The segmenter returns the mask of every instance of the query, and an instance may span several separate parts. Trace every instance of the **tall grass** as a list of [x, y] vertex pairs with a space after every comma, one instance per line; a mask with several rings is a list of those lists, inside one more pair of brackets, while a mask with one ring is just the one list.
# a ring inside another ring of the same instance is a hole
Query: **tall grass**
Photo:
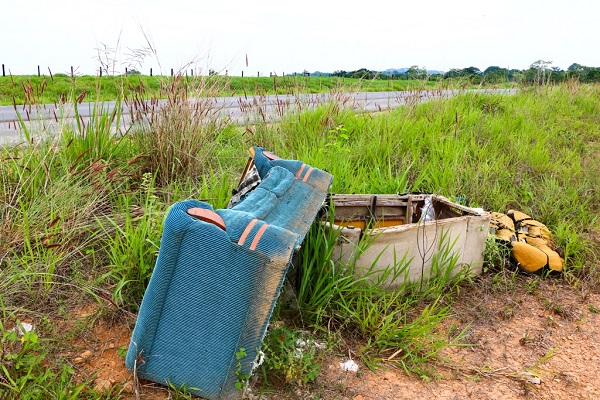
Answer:
[[145, 156], [144, 172], [155, 174], [158, 185], [165, 186], [171, 182], [188, 180], [193, 183], [198, 183], [208, 172], [212, 166], [218, 165], [220, 149], [220, 136], [228, 137], [228, 131], [232, 129], [226, 117], [221, 114], [221, 110], [214, 97], [205, 97], [220, 88], [221, 81], [196, 79], [194, 86], [190, 85], [183, 76], [180, 75], [161, 85], [161, 92], [167, 99], [166, 103], [159, 106], [156, 98], [146, 102], [144, 93], [137, 94], [128, 101], [132, 110], [133, 124], [130, 130], [135, 151]]

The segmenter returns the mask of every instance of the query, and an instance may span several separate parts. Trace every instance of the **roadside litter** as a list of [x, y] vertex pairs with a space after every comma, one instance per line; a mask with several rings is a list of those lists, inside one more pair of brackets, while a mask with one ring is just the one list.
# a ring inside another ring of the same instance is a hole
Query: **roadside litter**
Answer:
[[340, 363], [340, 366], [344, 372], [350, 372], [354, 373], [358, 372], [359, 368], [358, 364], [357, 364], [352, 360], [350, 359], [342, 363]]
[[[250, 158], [227, 208], [214, 210], [210, 204], [194, 200], [186, 200], [173, 205], [166, 216], [159, 254], [141, 305], [126, 358], [126, 366], [138, 377], [165, 385], [184, 386], [189, 392], [210, 399], [239, 398], [255, 366], [261, 363], [260, 347], [291, 260], [320, 211], [321, 223], [341, 233], [334, 256], [339, 263], [353, 263], [357, 277], [366, 272], [360, 266], [374, 266], [383, 271], [399, 259], [405, 260], [406, 272], [387, 280], [382, 286], [395, 287], [406, 281], [427, 280], [432, 273], [436, 253], [443, 247], [455, 260], [450, 275], [461, 273], [480, 274], [491, 215], [483, 210], [466, 207], [434, 194], [370, 195], [327, 195], [333, 177], [326, 172], [297, 160], [284, 160], [262, 148], [252, 147]], [[356, 372], [359, 366], [351, 360], [340, 366], [345, 370]], [[307, 343], [298, 342], [299, 354]], [[368, 248], [360, 247], [364, 241], [369, 243]]]
[[[333, 258], [342, 265], [353, 264], [355, 275], [359, 277], [376, 270], [383, 271], [404, 259], [406, 263], [406, 269], [396, 276], [390, 274], [383, 285], [388, 288], [398, 287], [406, 281], [415, 282], [428, 279], [432, 274], [435, 254], [446, 244], [449, 248], [450, 252], [458, 257], [449, 277], [466, 272], [472, 275], [481, 275], [484, 258], [483, 255], [490, 222], [490, 214], [481, 209], [469, 208], [453, 202], [442, 196], [431, 194], [358, 194], [354, 195], [340, 194], [331, 194], [327, 201], [327, 210], [322, 219], [327, 227], [340, 232], [340, 238], [335, 248]], [[368, 248], [361, 248], [361, 243], [369, 243]]]
[[33, 324], [28, 323], [24, 322], [17, 322], [17, 326], [12, 330], [16, 331], [18, 336], [21, 337], [25, 335], [27, 333], [34, 331], [35, 328]]
[[527, 273], [533, 273], [540, 274], [547, 271], [552, 271], [559, 272], [563, 270], [563, 265], [564, 261], [558, 253], [552, 240], [552, 234], [546, 225], [534, 219], [528, 215], [520, 211], [514, 210], [509, 210], [506, 214], [495, 212], [491, 213], [490, 233], [496, 237], [508, 247], [511, 253], [511, 256], [519, 269]]

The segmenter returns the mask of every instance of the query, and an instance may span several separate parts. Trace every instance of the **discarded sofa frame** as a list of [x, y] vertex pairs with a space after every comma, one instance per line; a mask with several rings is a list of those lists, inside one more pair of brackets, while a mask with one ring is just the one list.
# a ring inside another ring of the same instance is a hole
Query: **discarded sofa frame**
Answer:
[[211, 205], [195, 200], [188, 200], [173, 204], [166, 217], [158, 258], [141, 305], [126, 359], [126, 366], [140, 378], [186, 388], [189, 392], [211, 399], [241, 397], [239, 387], [250, 374], [293, 253], [297, 250], [324, 201], [332, 179], [330, 174], [295, 160], [282, 160], [261, 148], [253, 147], [251, 167], [257, 176], [254, 183], [243, 193], [238, 192], [227, 209], [214, 210]]

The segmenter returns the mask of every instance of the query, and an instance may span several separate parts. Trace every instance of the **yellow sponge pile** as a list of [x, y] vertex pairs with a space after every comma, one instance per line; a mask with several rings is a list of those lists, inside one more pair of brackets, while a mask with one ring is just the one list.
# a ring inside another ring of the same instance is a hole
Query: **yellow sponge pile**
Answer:
[[512, 256], [520, 268], [529, 273], [540, 273], [546, 268], [555, 271], [562, 271], [563, 267], [563, 260], [557, 252], [552, 249], [551, 233], [544, 223], [535, 220], [526, 214], [516, 210], [510, 210], [505, 214], [496, 212], [492, 212], [490, 225], [491, 233], [496, 235], [499, 239], [510, 244]]

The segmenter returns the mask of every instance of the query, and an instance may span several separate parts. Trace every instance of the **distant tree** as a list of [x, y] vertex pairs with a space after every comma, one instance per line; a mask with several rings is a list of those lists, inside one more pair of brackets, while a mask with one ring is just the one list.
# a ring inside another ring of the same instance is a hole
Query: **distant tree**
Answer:
[[537, 84], [543, 84], [549, 82], [552, 71], [551, 67], [552, 61], [538, 60], [531, 64], [529, 69], [530, 73], [528, 79], [533, 74], [533, 82]]
[[498, 66], [490, 66], [484, 70], [483, 73], [485, 75], [493, 74], [504, 69]]
[[587, 71], [586, 74], [587, 82], [600, 82], [600, 68], [596, 67], [586, 67]]
[[567, 76], [567, 73], [559, 67], [555, 66], [554, 66], [550, 68], [551, 72], [550, 79], [553, 83], [554, 82], [564, 81]]
[[350, 74], [352, 78], [363, 79], [372, 79], [374, 78], [376, 73], [365, 68], [361, 68], [361, 69], [354, 71]]
[[577, 63], [572, 63], [567, 69], [568, 72], [582, 72], [585, 67]]
[[406, 75], [408, 79], [425, 79], [427, 76], [427, 71], [425, 67], [421, 68], [417, 65], [413, 65], [406, 71]]
[[523, 72], [522, 70], [514, 69], [510, 69], [508, 73], [508, 76], [509, 80], [513, 81], [517, 81], [523, 78]]
[[461, 76], [461, 70], [456, 68], [452, 68], [454, 69], [451, 69], [444, 74], [444, 78], [456, 78]]
[[577, 78], [582, 82], [600, 82], [600, 68], [596, 67], [591, 67], [585, 66], [578, 64], [572, 64], [567, 71], [568, 76]]
[[335, 70], [331, 75], [331, 76], [340, 77], [347, 77], [348, 73], [346, 71], [340, 70]]
[[457, 69], [452, 69], [447, 72], [444, 76], [446, 78], [464, 78], [476, 83], [480, 82], [482, 73], [478, 68], [474, 67], [467, 67], [469, 68]]
[[463, 69], [463, 73], [466, 75], [481, 75], [481, 71], [477, 68], [472, 66], [471, 67], [465, 68]]
[[575, 78], [581, 80], [581, 81], [585, 81], [587, 69], [587, 67], [577, 63], [572, 63], [567, 69], [567, 76]]
[[483, 75], [485, 82], [496, 83], [507, 81], [511, 79], [511, 74], [509, 70], [505, 68], [502, 68], [498, 66], [490, 66], [483, 71]]

